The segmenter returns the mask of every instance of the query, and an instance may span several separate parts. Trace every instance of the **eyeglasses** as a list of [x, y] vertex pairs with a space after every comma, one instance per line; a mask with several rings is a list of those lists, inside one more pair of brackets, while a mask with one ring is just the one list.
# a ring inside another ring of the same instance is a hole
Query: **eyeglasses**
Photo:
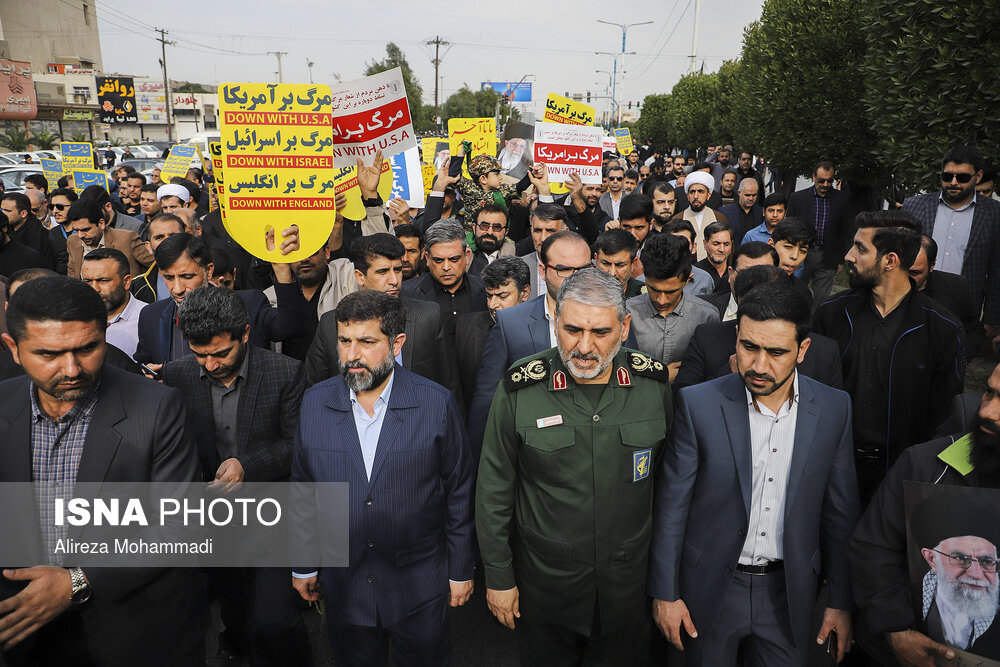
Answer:
[[620, 177], [607, 176], [609, 177], [607, 177], [609, 181], [620, 181], [624, 180], [624, 177], [618, 176]]
[[480, 231], [484, 232], [491, 231], [496, 232], [500, 232], [506, 229], [506, 225], [499, 223], [491, 223], [481, 222], [477, 223], [477, 227]]
[[970, 568], [973, 561], [977, 561], [984, 573], [995, 573], [997, 570], [998, 559], [990, 556], [985, 556], [975, 557], [965, 554], [959, 552], [947, 553], [942, 552], [936, 549], [931, 550], [946, 557], [951, 565], [966, 570]]
[[65, 204], [53, 203], [50, 207], [58, 211], [61, 211], [67, 208], [69, 208], [70, 204]]
[[956, 179], [960, 183], [964, 184], [970, 182], [975, 175], [967, 173], [961, 173], [941, 172], [941, 178], [942, 182], [949, 183]]
[[34, 207], [31, 209], [33, 213], [38, 214], [39, 214], [44, 210], [45, 206], [44, 204], [41, 205], [37, 207]]
[[815, 181], [818, 184], [833, 184], [835, 180], [834, 178], [816, 178]]
[[567, 278], [577, 272], [586, 268], [591, 268], [592, 264], [589, 263], [583, 266], [576, 267], [556, 266], [546, 263], [545, 267], [554, 271], [559, 278]]

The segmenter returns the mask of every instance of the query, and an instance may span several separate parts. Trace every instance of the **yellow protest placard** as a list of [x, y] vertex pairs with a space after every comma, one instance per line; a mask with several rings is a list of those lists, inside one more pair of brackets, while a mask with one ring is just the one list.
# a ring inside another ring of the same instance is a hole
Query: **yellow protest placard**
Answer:
[[224, 171], [221, 142], [209, 142], [209, 151], [212, 163], [212, 171], [216, 195], [219, 206], [221, 219], [228, 232], [228, 227], [226, 221], [226, 210], [223, 204], [224, 194]]
[[43, 170], [43, 174], [48, 182], [50, 191], [56, 188], [58, 180], [62, 177], [63, 173], [61, 161], [42, 158], [40, 160]]
[[441, 140], [436, 137], [426, 137], [421, 140], [421, 163], [425, 165], [432, 165], [434, 162], [436, 151], [437, 142]]
[[[472, 149], [470, 155], [474, 156], [482, 154], [496, 156], [496, 124], [494, 118], [453, 118], [448, 120], [448, 139], [450, 152], [453, 157], [459, 153], [462, 141], [470, 141]], [[467, 163], [468, 157], [463, 162], [463, 174], [468, 177]]]
[[425, 196], [431, 191], [436, 173], [434, 166], [430, 164], [421, 165], [422, 173], [422, 177], [425, 194]]
[[171, 148], [167, 158], [161, 169], [160, 176], [161, 181], [166, 184], [171, 183], [173, 178], [186, 178], [187, 173], [191, 166], [191, 162], [195, 155], [196, 147], [193, 145], [174, 145]]
[[77, 194], [81, 194], [88, 187], [92, 185], [100, 185], [103, 189], [108, 190], [108, 178], [107, 173], [101, 170], [87, 169], [73, 169], [72, 173], [74, 185]]
[[634, 150], [634, 145], [628, 128], [614, 129], [617, 151], [621, 156], [626, 156]]
[[595, 108], [586, 104], [550, 92], [547, 98], [543, 121], [548, 122], [581, 125], [594, 125], [595, 115]]
[[60, 148], [62, 155], [62, 169], [64, 174], [69, 174], [78, 169], [92, 170], [95, 168], [94, 159], [94, 153], [92, 144], [83, 142], [60, 142]]
[[[303, 84], [226, 83], [219, 87], [219, 110], [221, 143], [225, 181], [223, 204], [226, 210], [226, 226], [233, 238], [250, 253], [266, 261], [293, 262], [311, 256], [327, 242], [334, 225], [336, 211], [334, 178], [331, 92], [328, 86]], [[281, 232], [292, 224], [298, 225], [300, 250], [285, 255], [280, 254]], [[269, 231], [274, 231], [274, 246], [269, 248], [266, 238]]]
[[[357, 181], [357, 171], [355, 166], [336, 169], [335, 184], [337, 194], [344, 193], [347, 199], [345, 207], [341, 212], [342, 216], [347, 220], [356, 221], [364, 220], [366, 216], [366, 211], [362, 200], [360, 188]], [[391, 165], [389, 161], [384, 160], [377, 192], [382, 199], [383, 203], [387, 202], [392, 190], [392, 182]]]

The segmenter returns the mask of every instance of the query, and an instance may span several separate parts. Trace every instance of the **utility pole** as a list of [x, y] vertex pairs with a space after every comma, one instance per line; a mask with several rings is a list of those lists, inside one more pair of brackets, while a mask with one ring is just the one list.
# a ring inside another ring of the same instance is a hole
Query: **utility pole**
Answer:
[[174, 42], [168, 41], [165, 37], [167, 31], [163, 29], [156, 29], [160, 34], [159, 42], [161, 42], [162, 56], [160, 63], [163, 69], [164, 85], [164, 93], [167, 129], [167, 137], [169, 142], [173, 144], [173, 134], [171, 104], [172, 95], [169, 84], [166, 54], [165, 48], [167, 44], [174, 44]]
[[269, 55], [274, 55], [277, 57], [278, 71], [278, 83], [283, 83], [283, 79], [281, 59], [282, 55], [287, 55], [287, 52], [268, 52]]
[[423, 43], [426, 45], [435, 45], [435, 56], [432, 62], [435, 69], [434, 115], [434, 122], [437, 123], [439, 115], [439, 68], [441, 60], [440, 57], [440, 46], [450, 46], [450, 43], [441, 39], [439, 35], [432, 40], [428, 40]]
[[309, 72], [309, 78], [310, 84], [313, 84], [313, 77], [312, 70], [314, 63], [315, 62], [311, 61], [307, 58], [307, 65]]
[[694, 72], [697, 59], [698, 36], [701, 0], [695, 0], [694, 28], [692, 42], [692, 48], [688, 73]]
[[625, 72], [625, 55], [634, 55], [634, 52], [626, 54], [626, 35], [628, 28], [641, 25], [652, 24], [654, 21], [647, 21], [638, 23], [626, 24], [615, 23], [601, 20], [596, 20], [601, 23], [618, 27], [622, 30], [622, 47], [621, 51], [622, 65], [622, 83], [617, 92], [618, 111], [617, 123], [620, 127], [622, 118], [622, 101], [624, 88]]

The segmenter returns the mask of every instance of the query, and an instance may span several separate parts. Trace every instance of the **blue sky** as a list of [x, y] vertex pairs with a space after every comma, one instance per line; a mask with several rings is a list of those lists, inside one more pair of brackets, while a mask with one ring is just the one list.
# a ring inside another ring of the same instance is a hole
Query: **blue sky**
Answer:
[[[274, 81], [278, 60], [267, 52], [282, 51], [284, 82], [309, 82], [307, 59], [313, 62], [313, 81], [328, 83], [360, 77], [366, 62], [384, 57], [386, 43], [392, 41], [400, 45], [424, 90], [424, 103], [433, 103], [433, 48], [421, 43], [438, 35], [453, 44], [442, 49], [441, 82], [442, 100], [464, 84], [476, 89], [482, 80], [515, 81], [530, 73], [534, 88], [534, 111], [540, 116], [545, 93], [586, 92], [603, 95], [609, 77], [595, 70], [612, 71], [613, 58], [594, 51], [621, 52], [621, 29], [598, 23], [597, 18], [617, 23], [655, 22], [629, 29], [626, 62], [624, 100], [641, 100], [646, 94], [667, 92], [689, 67], [696, 0], [644, 0], [627, 3], [508, 0], [504, 2], [437, 2], [382, 0], [347, 3], [340, 0], [284, 0], [280, 3], [255, 0], [178, 0], [168, 3], [127, 3], [120, 0], [97, 0], [105, 71], [159, 77], [160, 45], [152, 28], [165, 27], [176, 44], [167, 48], [170, 78], [216, 84], [227, 81]], [[761, 3], [757, 0], [702, 0], [697, 54], [706, 72], [716, 70], [723, 60], [738, 57], [745, 26], [760, 17]]]

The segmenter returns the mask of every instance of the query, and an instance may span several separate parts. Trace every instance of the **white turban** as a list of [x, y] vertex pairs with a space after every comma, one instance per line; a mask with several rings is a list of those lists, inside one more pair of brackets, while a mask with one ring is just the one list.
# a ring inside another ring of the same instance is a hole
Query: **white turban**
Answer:
[[684, 184], [685, 193], [687, 193], [689, 189], [692, 185], [699, 184], [705, 186], [710, 194], [714, 190], [715, 180], [711, 175], [703, 171], [694, 171], [686, 176]]
[[157, 190], [157, 197], [158, 201], [163, 199], [164, 197], [173, 196], [178, 197], [182, 202], [187, 203], [190, 199], [190, 193], [188, 189], [179, 184], [163, 184]]

